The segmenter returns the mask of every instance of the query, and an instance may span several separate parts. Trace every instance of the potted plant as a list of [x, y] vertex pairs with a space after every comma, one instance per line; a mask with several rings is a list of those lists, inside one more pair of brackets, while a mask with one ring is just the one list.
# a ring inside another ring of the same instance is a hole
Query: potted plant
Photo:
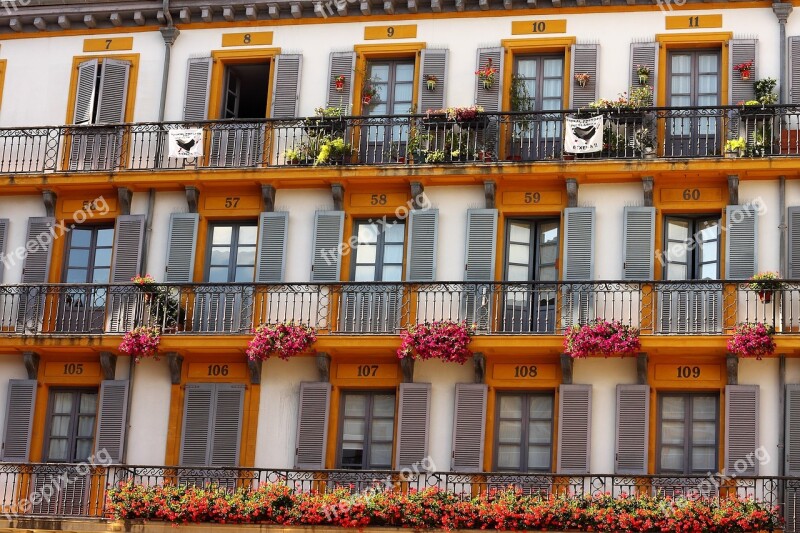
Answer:
[[489, 59], [484, 67], [482, 67], [475, 71], [475, 74], [478, 78], [482, 85], [485, 90], [490, 90], [494, 83], [497, 69], [492, 66], [492, 61], [493, 60]]
[[427, 90], [431, 91], [435, 91], [436, 90], [437, 80], [438, 82], [437, 77], [433, 74], [427, 74], [425, 77]]
[[445, 161], [445, 154], [444, 150], [440, 149], [434, 150], [426, 150], [424, 153], [424, 159], [425, 163], [433, 164], [434, 163], [441, 163]]
[[301, 149], [289, 148], [284, 151], [284, 160], [287, 165], [296, 165], [300, 164], [300, 160], [303, 155]]
[[406, 145], [406, 158], [411, 158], [416, 163], [422, 163], [426, 158], [425, 148], [427, 147], [432, 137], [426, 133], [421, 133], [417, 127], [412, 126], [409, 130], [408, 139]]
[[315, 116], [307, 118], [304, 121], [306, 133], [311, 137], [315, 137], [323, 135], [328, 135], [339, 132], [345, 131], [345, 122], [343, 117], [345, 112], [345, 108], [333, 106], [328, 107], [319, 107], [315, 109]]
[[769, 271], [767, 272], [759, 273], [750, 278], [749, 288], [754, 291], [758, 292], [759, 297], [762, 302], [767, 303], [771, 302], [773, 293], [781, 288], [781, 282], [778, 273]]
[[292, 322], [268, 325], [262, 325], [253, 330], [254, 337], [249, 341], [246, 353], [250, 360], [263, 361], [276, 354], [281, 359], [286, 360], [309, 349], [316, 340], [316, 330], [308, 325]]
[[734, 70], [738, 71], [742, 80], [749, 80], [751, 76], [752, 71], [754, 62], [753, 60], [749, 60], [738, 64], [734, 66]]
[[650, 66], [638, 64], [636, 67], [639, 84], [644, 86], [648, 83], [651, 72]]
[[566, 330], [563, 344], [565, 352], [575, 359], [595, 355], [602, 355], [606, 357], [613, 355], [622, 355], [638, 353], [641, 347], [638, 329], [628, 325], [624, 325], [618, 321], [609, 321], [599, 318], [584, 325], [575, 325]]
[[449, 118], [448, 109], [428, 109], [426, 112], [422, 122], [423, 127], [430, 129], [448, 129], [452, 127], [451, 119]]
[[746, 147], [746, 142], [741, 136], [736, 139], [730, 139], [726, 141], [724, 149], [725, 151], [725, 157], [730, 158], [740, 158]]
[[377, 102], [378, 91], [372, 80], [366, 80], [364, 85], [362, 89], [361, 96], [363, 105], [368, 106], [372, 105]]
[[741, 357], [754, 357], [759, 360], [764, 356], [773, 354], [776, 346], [772, 337], [775, 332], [773, 327], [760, 322], [755, 323], [741, 323], [735, 326], [733, 334], [727, 343], [727, 350]]
[[756, 100], [762, 105], [772, 105], [778, 102], [778, 95], [774, 92], [777, 85], [777, 80], [774, 78], [764, 78], [755, 82], [754, 89]]
[[440, 321], [436, 322], [413, 325], [401, 333], [401, 345], [397, 352], [398, 359], [410, 358], [423, 360], [437, 358], [447, 362], [454, 362], [463, 364], [472, 357], [472, 353], [467, 347], [475, 330], [475, 326], [468, 327], [464, 322], [459, 323], [450, 321]]
[[645, 159], [650, 159], [655, 158], [655, 142], [653, 137], [653, 133], [648, 127], [642, 126], [635, 130], [631, 142], [632, 147], [640, 152]]
[[590, 80], [590, 75], [587, 73], [578, 73], [574, 75], [574, 78], [579, 87], [584, 88], [585, 88]]
[[333, 79], [335, 86], [335, 90], [338, 92], [342, 92], [344, 89], [346, 78], [344, 75], [337, 75], [333, 77]]
[[141, 326], [133, 329], [125, 334], [119, 347], [119, 351], [133, 357], [135, 363], [139, 363], [142, 358], [153, 358], [158, 361], [158, 347], [160, 343], [160, 331], [159, 327]]
[[320, 139], [316, 147], [316, 154], [314, 160], [314, 166], [323, 165], [340, 165], [344, 163], [346, 157], [350, 155], [352, 151], [352, 146], [344, 141], [341, 136], [326, 136]]
[[170, 287], [157, 284], [150, 274], [132, 276], [131, 281], [143, 296], [145, 315], [141, 317], [141, 322], [149, 324], [159, 328], [164, 332], [175, 332], [185, 320], [185, 312], [180, 304], [179, 297], [170, 295]]
[[447, 112], [449, 119], [454, 120], [462, 127], [473, 128], [481, 130], [487, 126], [490, 118], [484, 114], [484, 107], [477, 105], [467, 107], [462, 107], [448, 108]]

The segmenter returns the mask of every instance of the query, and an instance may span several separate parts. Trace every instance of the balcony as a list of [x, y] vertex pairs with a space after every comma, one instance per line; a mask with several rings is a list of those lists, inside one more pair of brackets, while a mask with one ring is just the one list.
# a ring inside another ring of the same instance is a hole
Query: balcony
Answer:
[[[603, 150], [597, 153], [576, 155], [563, 153], [565, 117], [578, 113], [574, 110], [479, 114], [475, 120], [460, 122], [420, 115], [327, 118], [315, 117], [286, 120], [209, 121], [197, 123], [173, 122], [86, 126], [80, 125], [0, 129], [0, 174], [195, 170], [202, 169], [294, 167], [318, 165], [375, 166], [410, 164], [458, 165], [468, 163], [521, 162], [583, 160], [631, 160], [655, 157], [667, 159], [723, 158], [726, 140], [742, 138], [748, 145], [741, 154], [750, 157], [800, 157], [800, 106], [722, 106], [707, 108], [645, 108], [604, 112]], [[199, 154], [188, 158], [170, 157], [169, 132], [202, 132], [189, 142]], [[327, 157], [320, 157], [324, 146], [332, 140], [342, 140]], [[653, 150], [644, 149], [643, 138], [648, 138]], [[580, 116], [592, 116], [584, 110]]]
[[679, 282], [659, 281], [534, 282], [530, 283], [486, 282], [288, 284], [274, 285], [253, 284], [119, 285], [8, 285], [0, 287], [0, 336], [57, 336], [120, 335], [140, 325], [159, 326], [163, 335], [246, 335], [257, 324], [296, 321], [315, 327], [320, 335], [395, 335], [412, 324], [448, 320], [476, 325], [478, 335], [562, 335], [567, 328], [599, 317], [639, 328], [642, 335], [722, 335], [730, 332], [737, 322], [762, 322], [774, 326], [778, 334], [800, 333], [800, 281], [781, 281], [780, 288], [767, 294], [753, 289], [748, 282], [715, 280]]
[[449, 491], [467, 499], [482, 491], [513, 486], [529, 494], [611, 494], [617, 496], [624, 494], [681, 495], [690, 498], [742, 498], [759, 500], [771, 507], [780, 505], [787, 511], [787, 531], [795, 531], [795, 510], [800, 503], [800, 478], [738, 476], [720, 486], [707, 476], [657, 475], [562, 475], [550, 473], [532, 473], [486, 472], [478, 473], [387, 471], [264, 469], [229, 467], [195, 467], [114, 465], [92, 466], [85, 464], [0, 464], [0, 502], [6, 518], [24, 519], [32, 518], [71, 519], [107, 517], [105, 492], [122, 482], [131, 481], [145, 486], [214, 484], [230, 490], [254, 488], [263, 483], [285, 484], [299, 492], [317, 491], [326, 492], [344, 488], [352, 493], [371, 491], [422, 489], [434, 487]]

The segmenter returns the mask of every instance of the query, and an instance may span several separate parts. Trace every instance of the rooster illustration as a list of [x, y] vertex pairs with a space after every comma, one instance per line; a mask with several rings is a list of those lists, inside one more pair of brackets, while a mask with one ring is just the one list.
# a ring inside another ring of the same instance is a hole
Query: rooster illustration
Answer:
[[196, 144], [196, 140], [193, 138], [189, 140], [184, 140], [176, 139], [176, 142], [180, 148], [188, 152]]
[[578, 138], [587, 143], [596, 133], [596, 126], [584, 127], [576, 127], [578, 126], [572, 128], [573, 134]]

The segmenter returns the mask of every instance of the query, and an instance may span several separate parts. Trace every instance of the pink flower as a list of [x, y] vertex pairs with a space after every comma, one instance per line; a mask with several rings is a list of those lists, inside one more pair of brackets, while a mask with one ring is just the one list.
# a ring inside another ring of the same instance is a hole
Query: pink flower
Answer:
[[135, 363], [139, 363], [142, 358], [151, 357], [158, 361], [158, 347], [160, 343], [160, 329], [156, 327], [141, 326], [133, 329], [125, 334], [119, 347], [119, 351], [134, 357]]
[[588, 324], [572, 326], [565, 332], [564, 343], [565, 352], [574, 358], [587, 357], [593, 355], [602, 355], [606, 357], [614, 355], [624, 355], [638, 352], [641, 347], [638, 329], [628, 325], [624, 325], [618, 321], [608, 321], [598, 318]]
[[265, 360], [275, 353], [282, 359], [286, 360], [308, 349], [316, 340], [316, 333], [315, 329], [299, 323], [290, 322], [280, 324], [260, 326], [253, 331], [255, 337], [248, 343], [247, 355], [252, 360]]
[[400, 359], [408, 357], [415, 359], [425, 359], [438, 358], [444, 361], [462, 364], [472, 357], [472, 353], [467, 347], [476, 326], [467, 327], [465, 323], [456, 323], [449, 321], [442, 321], [415, 325], [410, 327], [401, 334], [401, 346], [397, 351], [397, 355]]
[[774, 328], [759, 322], [757, 323], [741, 323], [736, 326], [732, 336], [727, 343], [727, 349], [731, 352], [743, 357], [754, 357], [760, 360], [764, 355], [773, 355], [776, 345], [772, 338], [774, 332]]

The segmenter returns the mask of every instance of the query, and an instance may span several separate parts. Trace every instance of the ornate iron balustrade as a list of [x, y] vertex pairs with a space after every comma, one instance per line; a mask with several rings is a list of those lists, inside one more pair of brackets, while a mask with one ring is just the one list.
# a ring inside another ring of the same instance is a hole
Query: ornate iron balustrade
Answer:
[[317, 328], [320, 334], [396, 334], [413, 324], [445, 320], [475, 324], [477, 334], [561, 335], [568, 327], [600, 318], [639, 328], [642, 335], [730, 333], [736, 323], [758, 321], [774, 326], [778, 334], [800, 333], [800, 281], [782, 281], [772, 290], [764, 291], [743, 282], [706, 280], [686, 281], [507, 282], [477, 283], [455, 282], [416, 283], [258, 284], [159, 284], [75, 285], [65, 284], [0, 286], [0, 335], [85, 335], [122, 334], [138, 326], [158, 326], [165, 335], [206, 334], [248, 334], [254, 326], [265, 323], [301, 322]]
[[786, 515], [786, 532], [796, 533], [795, 513], [800, 501], [800, 478], [736, 476], [722, 480], [719, 475], [626, 475], [486, 472], [470, 473], [427, 471], [423, 469], [399, 471], [310, 470], [243, 468], [228, 466], [211, 467], [108, 465], [102, 467], [83, 464], [18, 464], [0, 463], [0, 503], [7, 518], [106, 518], [106, 495], [108, 490], [128, 481], [145, 486], [213, 484], [230, 490], [254, 488], [264, 483], [274, 483], [286, 485], [299, 492], [345, 489], [355, 493], [437, 487], [468, 499], [483, 491], [513, 487], [531, 495], [569, 494], [573, 495], [626, 494], [681, 496], [689, 498], [745, 498], [757, 500], [771, 507], [782, 506]]
[[[474, 120], [458, 121], [427, 115], [395, 115], [330, 118], [313, 117], [292, 119], [226, 120], [195, 122], [136, 123], [117, 125], [81, 125], [0, 129], [0, 174], [142, 170], [188, 170], [222, 168], [261, 168], [278, 166], [341, 165], [453, 164], [493, 162], [544, 161], [582, 159], [610, 159], [723, 157], [726, 140], [742, 138], [747, 146], [741, 155], [748, 157], [779, 156], [800, 157], [800, 106], [719, 106], [708, 107], [571, 110], [480, 114]], [[572, 155], [563, 153], [565, 117], [574, 115], [586, 117], [599, 113], [604, 116], [603, 149], [597, 153]], [[169, 156], [169, 131], [201, 130], [203, 139], [198, 143], [186, 138], [202, 155], [181, 159]]]

